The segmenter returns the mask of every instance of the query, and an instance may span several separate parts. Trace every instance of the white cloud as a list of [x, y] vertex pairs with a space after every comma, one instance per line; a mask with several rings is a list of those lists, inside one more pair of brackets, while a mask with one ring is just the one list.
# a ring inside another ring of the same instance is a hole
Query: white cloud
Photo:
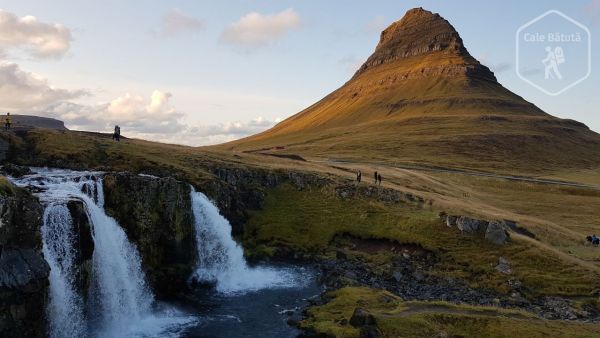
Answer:
[[279, 119], [272, 121], [259, 117], [250, 121], [194, 126], [187, 123], [185, 114], [177, 111], [170, 103], [171, 93], [155, 90], [149, 99], [140, 96], [127, 93], [107, 103], [93, 106], [77, 104], [72, 102], [59, 102], [48, 106], [39, 114], [64, 121], [69, 129], [111, 132], [115, 124], [121, 126], [123, 136], [152, 140], [162, 142], [182, 144], [197, 146], [220, 143], [233, 140], [263, 131], [273, 126]]
[[20, 18], [14, 14], [0, 9], [0, 49], [24, 52], [35, 57], [42, 58], [56, 58], [61, 57], [69, 50], [72, 37], [70, 30], [61, 24], [51, 24], [38, 21], [36, 17], [32, 16], [25, 16]]
[[292, 29], [297, 28], [300, 24], [300, 17], [293, 9], [289, 8], [279, 13], [273, 14], [264, 14], [253, 12], [247, 14], [240, 18], [240, 20], [232, 24], [224, 30], [221, 36], [221, 40], [227, 43], [249, 47], [257, 47], [267, 45], [281, 37]]
[[136, 134], [167, 134], [180, 132], [187, 127], [183, 122], [184, 114], [177, 111], [169, 104], [171, 93], [155, 90], [149, 99], [128, 93], [114, 99], [108, 103], [95, 105], [82, 105], [70, 102], [60, 102], [47, 106], [43, 111], [45, 115], [59, 119], [65, 122], [67, 126], [74, 129], [100, 131], [110, 131], [114, 125], [120, 125], [123, 129]]
[[15, 63], [4, 62], [0, 62], [0, 107], [4, 110], [20, 110], [35, 107], [43, 106], [64, 100], [74, 99], [88, 94], [86, 90], [76, 90], [72, 91], [53, 87], [48, 82], [48, 80], [36, 74], [24, 71]]
[[181, 33], [190, 32], [196, 32], [201, 30], [205, 27], [202, 21], [198, 19], [188, 15], [178, 9], [173, 9], [164, 15], [161, 22], [160, 26], [156, 32], [155, 30], [155, 35], [161, 37], [172, 37]]

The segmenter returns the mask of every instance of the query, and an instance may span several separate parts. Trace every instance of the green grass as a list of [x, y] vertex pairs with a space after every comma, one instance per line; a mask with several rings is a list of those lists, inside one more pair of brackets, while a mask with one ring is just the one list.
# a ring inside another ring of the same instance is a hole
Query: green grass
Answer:
[[[385, 239], [404, 244], [415, 244], [434, 253], [441, 259], [429, 273], [463, 278], [475, 287], [491, 288], [501, 292], [509, 292], [507, 281], [510, 277], [516, 277], [524, 284], [526, 296], [552, 295], [587, 296], [600, 289], [600, 276], [582, 267], [565, 262], [561, 258], [528, 243], [515, 240], [507, 245], [499, 246], [486, 241], [482, 235], [461, 235], [458, 230], [444, 226], [434, 212], [409, 203], [388, 204], [361, 198], [346, 200], [336, 197], [332, 191], [318, 189], [300, 190], [288, 185], [283, 185], [268, 192], [263, 209], [252, 213], [244, 232], [243, 242], [250, 254], [259, 247], [262, 252], [267, 247], [287, 247], [296, 252], [325, 256], [330, 255], [335, 249], [331, 243], [335, 236], [345, 234], [364, 239]], [[391, 269], [390, 263], [395, 252], [372, 254], [373, 269]], [[494, 269], [500, 257], [505, 257], [511, 262], [514, 272], [513, 276], [505, 276]]]
[[14, 195], [15, 189], [16, 187], [4, 176], [0, 176], [0, 195], [5, 196], [10, 195]]
[[442, 333], [449, 337], [504, 337], [509, 338], [528, 337], [596, 337], [600, 329], [600, 325], [574, 322], [544, 320], [522, 311], [496, 308], [459, 305], [442, 302], [406, 302], [387, 292], [373, 289], [348, 287], [328, 293], [329, 301], [323, 305], [309, 308], [307, 319], [300, 323], [302, 328], [335, 337], [359, 337], [360, 331], [348, 323], [355, 308], [359, 307], [373, 315], [376, 321], [376, 325], [383, 337], [436, 337]]

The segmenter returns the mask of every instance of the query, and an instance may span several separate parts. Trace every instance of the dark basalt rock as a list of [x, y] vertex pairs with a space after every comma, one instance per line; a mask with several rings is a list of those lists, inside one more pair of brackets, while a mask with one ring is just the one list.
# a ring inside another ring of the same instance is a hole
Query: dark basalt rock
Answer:
[[197, 252], [196, 248], [195, 229], [190, 194], [190, 185], [170, 177], [161, 178], [148, 176], [144, 176], [123, 172], [123, 173], [106, 173], [103, 180], [105, 196], [105, 208], [107, 213], [116, 219], [125, 231], [130, 241], [136, 244], [142, 259], [142, 263], [151, 286], [158, 298], [171, 298], [187, 289], [187, 280], [195, 264]]
[[44, 337], [46, 324], [45, 315], [45, 303], [47, 295], [49, 268], [41, 253], [41, 237], [39, 230], [42, 220], [43, 210], [37, 199], [25, 190], [10, 185], [10, 189], [0, 192], [0, 337]]

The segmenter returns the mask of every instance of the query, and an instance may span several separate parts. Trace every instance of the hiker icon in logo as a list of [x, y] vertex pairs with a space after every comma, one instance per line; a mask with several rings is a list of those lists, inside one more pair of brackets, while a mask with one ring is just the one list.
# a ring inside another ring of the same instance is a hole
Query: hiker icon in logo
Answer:
[[562, 79], [562, 75], [559, 70], [559, 65], [565, 63], [565, 58], [563, 49], [561, 47], [557, 47], [553, 50], [549, 45], [545, 49], [547, 54], [546, 58], [541, 61], [545, 67], [545, 80], [552, 79], [556, 78], [560, 80]]

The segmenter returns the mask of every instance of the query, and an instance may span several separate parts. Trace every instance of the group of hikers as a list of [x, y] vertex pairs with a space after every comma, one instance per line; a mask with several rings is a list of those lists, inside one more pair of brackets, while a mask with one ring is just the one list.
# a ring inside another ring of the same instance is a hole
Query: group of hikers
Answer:
[[600, 244], [600, 238], [594, 234], [590, 236], [588, 236], [586, 237], [587, 241], [591, 243], [592, 245], [599, 246]]
[[[382, 179], [382, 178], [381, 174], [376, 171], [374, 173], [374, 184], [377, 185], [377, 184], [381, 185]], [[359, 183], [360, 185], [362, 178], [362, 173], [360, 170], [357, 172], [356, 179], [357, 183]]]

